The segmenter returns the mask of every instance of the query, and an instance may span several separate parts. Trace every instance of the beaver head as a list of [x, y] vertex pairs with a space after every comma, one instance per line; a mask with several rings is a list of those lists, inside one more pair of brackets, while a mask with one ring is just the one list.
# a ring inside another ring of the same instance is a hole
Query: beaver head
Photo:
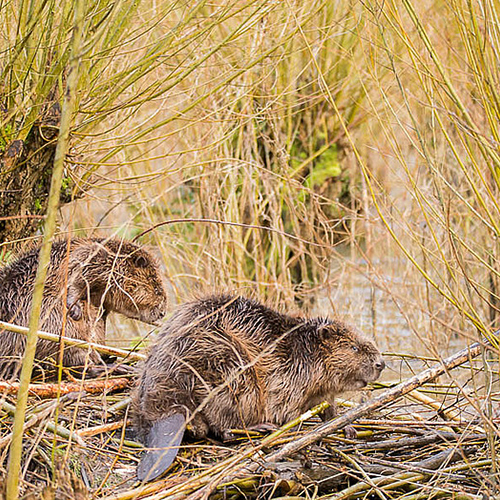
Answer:
[[148, 323], [155, 323], [165, 315], [167, 299], [158, 263], [147, 251], [133, 243], [115, 239], [90, 241], [75, 248], [70, 254], [67, 303], [70, 316], [74, 319], [79, 319], [78, 300], [88, 300], [94, 305], [103, 307], [105, 313], [114, 311]]
[[363, 388], [369, 383], [377, 380], [385, 367], [385, 363], [380, 352], [374, 343], [352, 328], [340, 322], [331, 321], [319, 327], [320, 343], [319, 341], [320, 357], [325, 371], [324, 376], [328, 383], [332, 392], [338, 393]]

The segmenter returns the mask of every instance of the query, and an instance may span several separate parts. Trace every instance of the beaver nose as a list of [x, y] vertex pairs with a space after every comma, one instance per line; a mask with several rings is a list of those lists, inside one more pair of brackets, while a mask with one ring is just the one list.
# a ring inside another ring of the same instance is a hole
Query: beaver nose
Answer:
[[382, 371], [385, 367], [386, 366], [384, 360], [382, 359], [375, 363], [375, 368], [380, 371]]
[[153, 311], [152, 316], [153, 321], [155, 322], [159, 322], [165, 316], [166, 312], [164, 309], [161, 309], [157, 308], [157, 309]]

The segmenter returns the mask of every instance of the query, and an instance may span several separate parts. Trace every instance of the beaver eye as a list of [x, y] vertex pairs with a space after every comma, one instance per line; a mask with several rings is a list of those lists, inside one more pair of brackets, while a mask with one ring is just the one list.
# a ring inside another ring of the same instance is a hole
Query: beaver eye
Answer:
[[352, 351], [357, 352], [359, 352], [359, 347], [355, 345], [353, 345], [351, 346], [352, 350]]

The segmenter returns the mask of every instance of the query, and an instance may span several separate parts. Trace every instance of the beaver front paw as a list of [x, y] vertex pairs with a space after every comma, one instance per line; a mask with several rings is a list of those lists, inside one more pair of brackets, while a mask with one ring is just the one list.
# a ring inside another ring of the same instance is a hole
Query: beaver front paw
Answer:
[[83, 316], [83, 312], [82, 305], [80, 300], [79, 300], [73, 304], [68, 304], [68, 315], [71, 319], [75, 321], [79, 321], [81, 320]]
[[356, 429], [352, 426], [350, 425], [346, 425], [348, 426], [345, 426], [343, 430], [344, 430], [345, 437], [348, 439], [356, 439], [357, 437], [357, 433]]

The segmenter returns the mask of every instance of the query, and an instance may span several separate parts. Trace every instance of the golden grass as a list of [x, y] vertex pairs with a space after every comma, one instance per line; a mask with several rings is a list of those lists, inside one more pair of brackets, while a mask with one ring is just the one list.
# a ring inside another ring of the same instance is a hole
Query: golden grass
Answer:
[[[62, 209], [60, 232], [136, 235], [155, 226], [142, 240], [161, 254], [173, 304], [186, 299], [195, 291], [225, 288], [266, 297], [271, 304], [345, 316], [375, 336], [381, 346], [405, 356], [390, 363], [390, 379], [413, 368], [408, 354], [440, 358], [444, 352], [497, 329], [500, 306], [499, 276], [500, 186], [500, 24], [496, 0], [350, 2], [246, 1], [179, 3], [88, 2], [87, 11], [92, 18], [78, 108], [66, 170], [76, 189], [85, 191], [85, 197]], [[69, 3], [57, 10], [53, 1], [38, 13], [35, 1], [0, 5], [11, 64], [2, 66], [8, 112], [2, 116], [2, 135], [25, 134], [48, 99], [57, 99], [67, 77], [58, 63], [67, 59]], [[496, 447], [492, 422], [496, 402], [498, 362], [496, 354], [483, 357], [483, 370], [470, 371], [470, 389], [457, 389], [459, 396], [482, 405], [481, 424], [489, 435], [489, 443], [482, 453], [495, 475]], [[141, 332], [139, 326], [116, 321], [114, 343], [127, 343]], [[477, 470], [486, 492], [496, 489]], [[16, 32], [33, 34], [15, 45]], [[316, 492], [306, 489], [296, 495], [318, 497]], [[48, 46], [61, 47], [49, 58]], [[433, 478], [440, 489], [447, 479]], [[429, 494], [425, 489], [406, 498]], [[48, 91], [59, 81], [55, 96]]]

